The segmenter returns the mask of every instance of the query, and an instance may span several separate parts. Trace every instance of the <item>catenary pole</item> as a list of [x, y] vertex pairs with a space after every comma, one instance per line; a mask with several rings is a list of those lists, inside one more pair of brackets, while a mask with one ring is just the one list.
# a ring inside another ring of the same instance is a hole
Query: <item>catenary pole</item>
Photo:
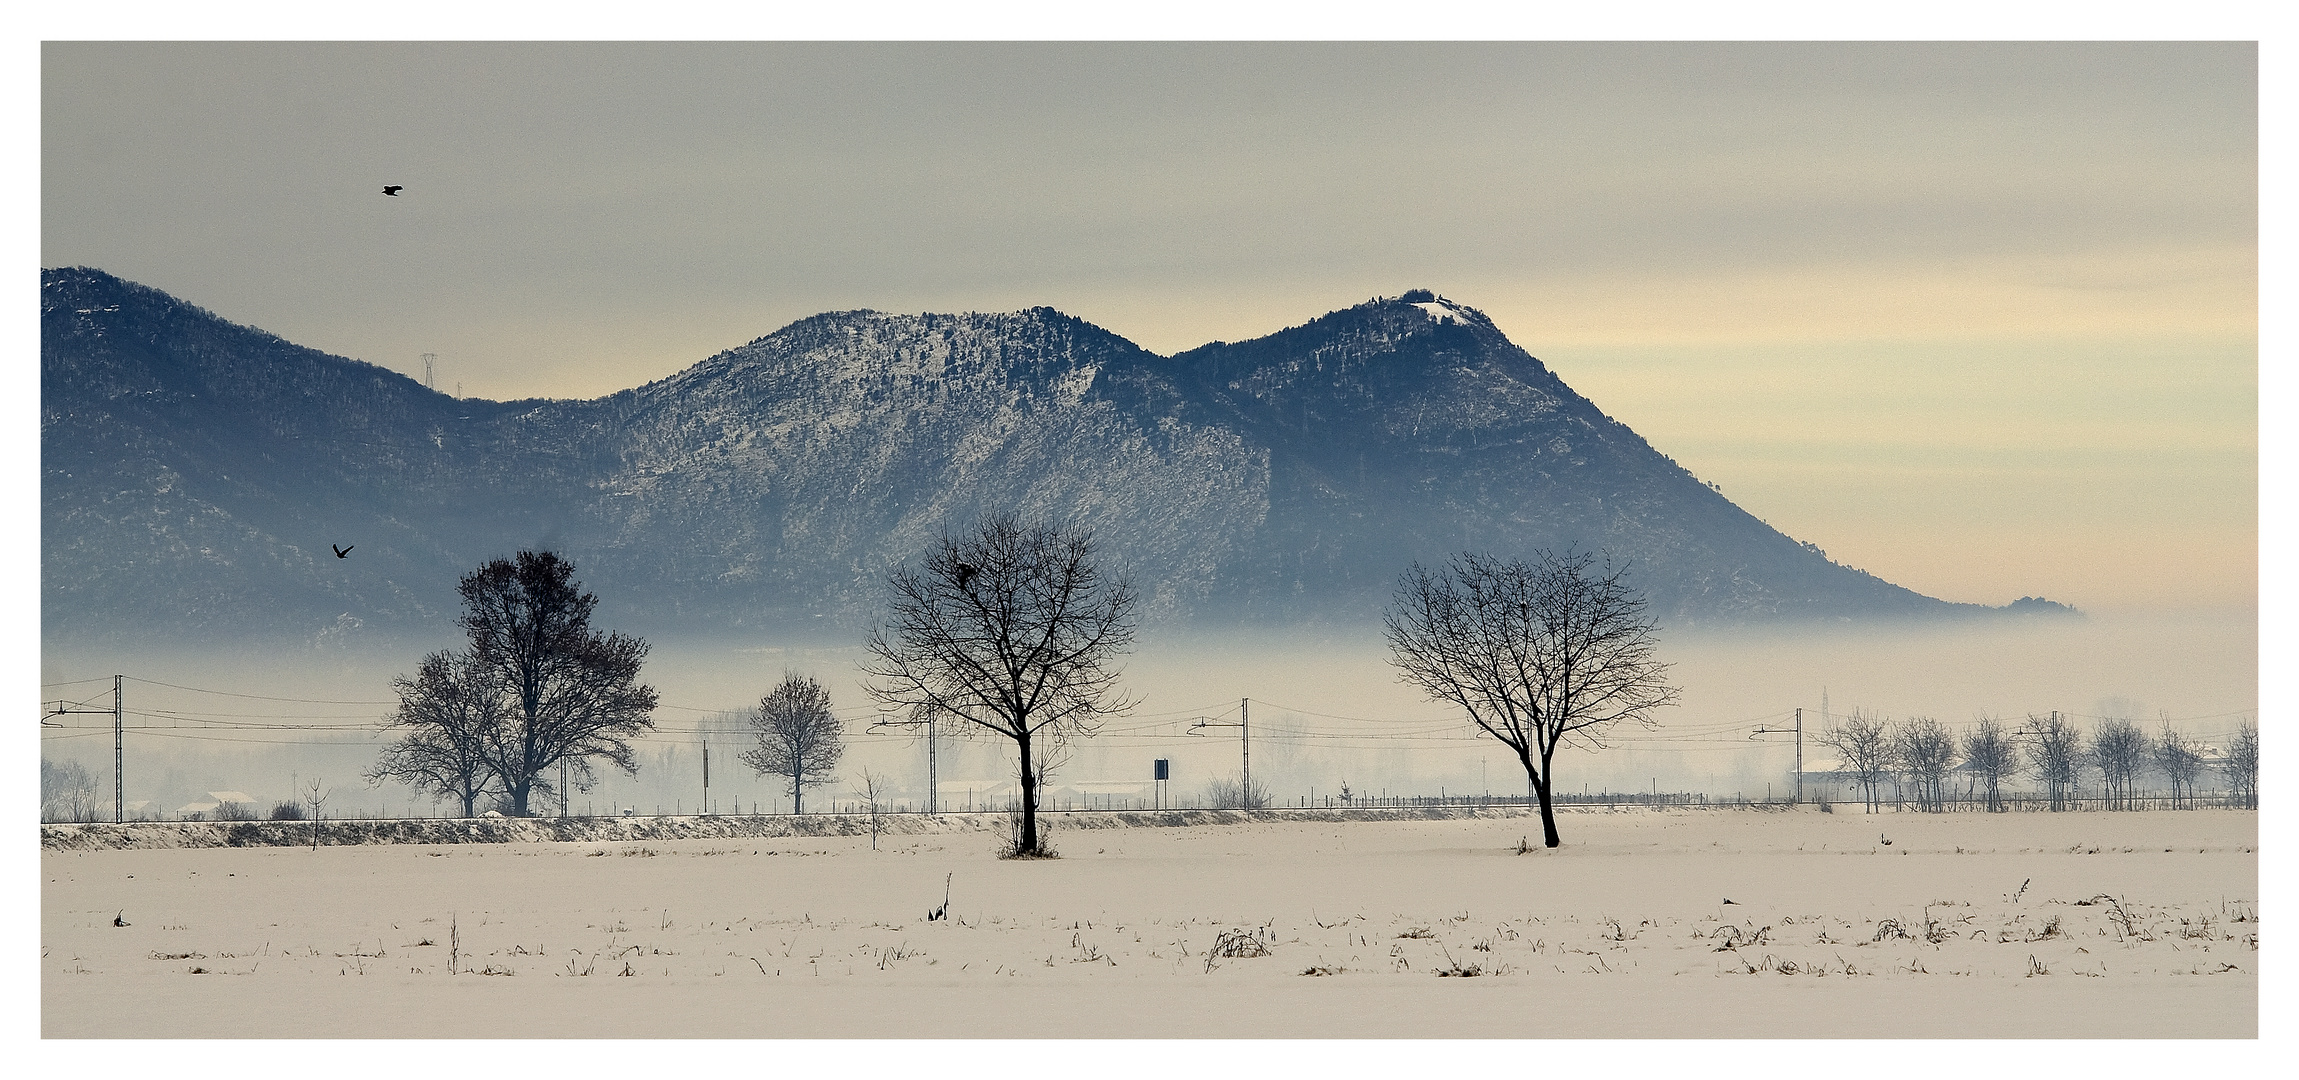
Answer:
[[123, 675], [115, 674], [114, 685], [114, 706], [113, 711], [115, 746], [115, 823], [124, 823], [124, 757], [123, 734], [124, 726]]
[[1252, 809], [1253, 789], [1250, 780], [1250, 752], [1249, 699], [1241, 698], [1241, 782], [1242, 786], [1241, 801], [1247, 810]]

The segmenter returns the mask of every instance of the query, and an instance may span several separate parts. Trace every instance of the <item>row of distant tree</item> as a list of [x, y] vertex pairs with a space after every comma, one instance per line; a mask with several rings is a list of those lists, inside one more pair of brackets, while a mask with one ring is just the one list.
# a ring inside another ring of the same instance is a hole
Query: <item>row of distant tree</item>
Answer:
[[1929, 716], [1891, 722], [1855, 711], [1819, 734], [1818, 741], [1839, 754], [1841, 775], [1852, 782], [1870, 810], [1879, 807], [1883, 785], [1892, 784], [1923, 810], [1943, 811], [1952, 779], [1965, 779], [1991, 812], [2007, 809], [2005, 789], [2017, 779], [2030, 779], [2044, 786], [2052, 811], [2069, 809], [2085, 777], [2097, 777], [2104, 800], [2111, 809], [2130, 808], [2140, 796], [2142, 775], [2151, 774], [2169, 785], [2173, 802], [2192, 800], [2208, 771], [2217, 773], [2233, 806], [2257, 808], [2258, 736], [2256, 724], [2244, 719], [2230, 743], [2213, 756], [2205, 746], [2164, 722], [2153, 736], [2131, 719], [2101, 718], [2087, 734], [2061, 713], [2027, 717], [2016, 729], [1995, 718], [1984, 718], [1959, 734]]
[[[964, 533], [945, 533], [917, 563], [896, 568], [887, 579], [887, 618], [865, 641], [864, 690], [887, 711], [883, 726], [915, 730], [944, 724], [1008, 741], [1018, 761], [1019, 806], [1006, 855], [1048, 856], [1036, 819], [1040, 793], [1072, 743], [1136, 702], [1120, 689], [1117, 661], [1133, 643], [1135, 590], [1131, 580], [1102, 566], [1088, 532], [992, 514]], [[574, 580], [572, 564], [548, 551], [489, 561], [459, 582], [467, 647], [426, 656], [415, 674], [393, 681], [400, 703], [390, 722], [398, 737], [369, 774], [455, 798], [467, 816], [490, 801], [523, 816], [571, 788], [589, 789], [601, 765], [636, 773], [631, 740], [652, 729], [657, 692], [637, 681], [647, 644], [589, 626], [597, 600]], [[1657, 625], [1623, 569], [1602, 556], [1569, 550], [1515, 560], [1464, 552], [1436, 568], [1414, 565], [1402, 575], [1383, 618], [1393, 665], [1433, 700], [1450, 703], [1521, 762], [1550, 847], [1560, 843], [1552, 803], [1555, 751], [1566, 745], [1601, 746], [1605, 731], [1622, 722], [1653, 726], [1655, 712], [1678, 698], [1656, 653]], [[1929, 718], [1890, 724], [1856, 714], [1823, 734], [1873, 806], [1886, 779], [1913, 785], [1922, 806], [1940, 809], [1951, 772], [1968, 770], [1998, 803], [2003, 783], [2028, 766], [2047, 782], [2058, 807], [2087, 767], [2104, 774], [2112, 799], [2135, 793], [2137, 771], [2152, 759], [2191, 793], [2203, 755], [2169, 727], [2152, 739], [2127, 722], [2105, 722], [2087, 737], [2055, 715], [2013, 732], [1991, 719], [1961, 738]], [[789, 673], [747, 713], [753, 742], [740, 759], [759, 774], [784, 776], [799, 811], [807, 788], [829, 778], [845, 749], [828, 694], [811, 676]], [[2249, 725], [2222, 767], [2255, 805], [2256, 733]], [[1242, 789], [1219, 797], [1250, 808], [1259, 793]], [[874, 808], [879, 784], [865, 775]]]

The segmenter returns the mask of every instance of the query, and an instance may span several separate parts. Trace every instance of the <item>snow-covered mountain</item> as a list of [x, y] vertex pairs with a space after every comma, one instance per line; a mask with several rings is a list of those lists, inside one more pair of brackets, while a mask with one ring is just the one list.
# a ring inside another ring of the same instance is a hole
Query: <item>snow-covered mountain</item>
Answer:
[[42, 283], [43, 621], [51, 639], [216, 632], [301, 639], [435, 628], [454, 616], [456, 578], [485, 559], [542, 544], [567, 553], [618, 629], [853, 632], [869, 622], [888, 569], [915, 556], [934, 534], [995, 508], [1089, 527], [1141, 585], [1150, 619], [1203, 627], [1371, 621], [1403, 568], [1468, 548], [1506, 554], [1575, 543], [1621, 555], [1671, 623], [1934, 614], [1963, 610], [1836, 564], [1742, 511], [1577, 394], [1474, 310], [1421, 290], [1371, 301], [1247, 343], [1217, 343], [1165, 358], [1053, 309], [958, 315], [826, 314], [803, 320], [660, 381], [590, 402], [456, 400], [384, 369], [302, 348], [95, 269], [45, 270]]

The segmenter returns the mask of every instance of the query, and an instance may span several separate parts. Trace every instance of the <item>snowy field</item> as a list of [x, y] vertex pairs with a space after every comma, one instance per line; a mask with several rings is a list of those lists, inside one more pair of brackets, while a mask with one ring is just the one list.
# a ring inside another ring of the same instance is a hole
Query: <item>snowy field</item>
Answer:
[[42, 850], [41, 1033], [49, 1037], [1168, 1037], [1733, 1038], [2256, 1037], [2259, 993], [2257, 815], [2251, 812], [1862, 814], [1805, 810], [1595, 810], [1562, 815], [1563, 849], [1516, 854], [1538, 819], [1315, 822], [1054, 830], [1058, 861], [998, 862], [983, 831], [863, 836], [291, 848]]

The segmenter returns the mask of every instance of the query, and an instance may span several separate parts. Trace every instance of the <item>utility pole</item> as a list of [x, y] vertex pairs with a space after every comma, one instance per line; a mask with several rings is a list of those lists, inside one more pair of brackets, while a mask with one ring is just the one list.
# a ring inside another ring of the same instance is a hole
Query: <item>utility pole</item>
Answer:
[[115, 744], [115, 823], [124, 822], [124, 765], [123, 732], [124, 712], [122, 690], [123, 675], [115, 674], [114, 681], [113, 705], [110, 710], [79, 708], [73, 706], [86, 703], [68, 703], [59, 701], [55, 707], [47, 708], [43, 702], [43, 726], [60, 726], [47, 724], [47, 717], [72, 714], [100, 715], [108, 711], [113, 718], [113, 729]]
[[1789, 729], [1770, 728], [1761, 726], [1753, 730], [1749, 737], [1754, 739], [1763, 734], [1772, 733], [1794, 733], [1796, 741], [1795, 805], [1801, 805], [1802, 781], [1803, 737], [1802, 709], [1798, 707], [1795, 711], [1795, 725]]
[[701, 813], [707, 816], [710, 812], [710, 805], [708, 793], [710, 782], [710, 765], [709, 744], [706, 737], [702, 744], [702, 766], [703, 798]]
[[123, 676], [115, 673], [114, 686], [113, 723], [115, 742], [115, 823], [124, 823], [124, 757], [123, 734], [124, 725], [123, 686]]
[[938, 714], [930, 714], [928, 718], [927, 731], [927, 741], [929, 772], [929, 780], [926, 804], [926, 812], [930, 815], [938, 813], [937, 796], [937, 742]]
[[567, 763], [562, 760], [559, 787], [560, 802], [559, 815], [562, 819], [568, 816], [568, 793], [567, 789], [568, 771]]
[[437, 353], [426, 352], [421, 355], [424, 367], [424, 373], [423, 384], [428, 389], [435, 389], [435, 362], [437, 358]]
[[1241, 729], [1241, 784], [1240, 801], [1244, 809], [1252, 809], [1253, 796], [1250, 781], [1249, 699], [1241, 699], [1241, 719], [1235, 723], [1219, 722], [1203, 717], [1197, 718], [1187, 733], [1193, 735], [1203, 728], [1236, 726]]

